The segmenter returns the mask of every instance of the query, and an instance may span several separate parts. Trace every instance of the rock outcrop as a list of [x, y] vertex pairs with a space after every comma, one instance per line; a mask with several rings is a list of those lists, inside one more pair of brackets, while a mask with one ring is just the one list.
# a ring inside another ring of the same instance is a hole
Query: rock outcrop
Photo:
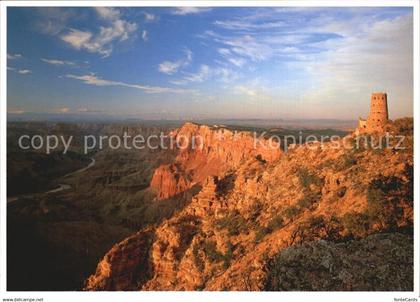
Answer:
[[246, 132], [236, 132], [223, 128], [213, 129], [209, 126], [190, 123], [186, 123], [183, 127], [172, 132], [169, 136], [169, 146], [178, 152], [178, 154], [173, 163], [160, 166], [154, 173], [151, 183], [151, 187], [156, 190], [158, 199], [166, 199], [183, 192], [190, 188], [195, 184], [200, 183], [205, 180], [208, 176], [221, 176], [230, 169], [234, 169], [247, 160], [257, 157], [266, 161], [271, 162], [277, 159], [281, 156], [281, 151], [278, 143], [254, 136], [250, 133]]
[[[412, 150], [398, 151], [391, 149], [378, 151], [369, 149], [356, 150], [339, 147], [333, 148], [333, 143], [327, 143], [322, 146], [301, 145], [282, 155], [279, 150], [267, 154], [260, 150], [248, 149], [250, 143], [248, 134], [239, 134], [243, 139], [236, 145], [229, 141], [212, 140], [220, 130], [213, 130], [208, 127], [187, 124], [173, 135], [199, 133], [209, 138], [212, 143], [202, 150], [181, 149], [174, 163], [156, 170], [153, 185], [160, 198], [167, 198], [185, 190], [193, 184], [200, 183], [201, 189], [184, 208], [154, 228], [154, 236], [139, 232], [113, 248], [99, 265], [96, 274], [88, 279], [88, 290], [118, 290], [125, 289], [152, 290], [262, 290], [267, 287], [267, 264], [281, 252], [307, 242], [319, 242], [302, 248], [306, 254], [313, 247], [321, 251], [325, 241], [331, 242], [331, 248], [325, 248], [326, 256], [319, 256], [321, 261], [337, 254], [337, 263], [343, 267], [372, 264], [377, 267], [376, 273], [384, 276], [372, 279], [345, 274], [357, 274], [355, 270], [332, 271], [330, 276], [342, 276], [337, 287], [349, 290], [358, 288], [383, 289], [386, 284], [390, 284], [401, 290], [410, 290], [409, 282], [391, 283], [387, 281], [390, 274], [398, 269], [399, 264], [388, 257], [381, 260], [381, 253], [392, 250], [393, 243], [382, 237], [349, 245], [355, 252], [360, 245], [360, 252], [369, 256], [365, 261], [344, 252], [344, 246], [332, 243], [353, 238], [363, 238], [379, 232], [412, 229], [413, 218], [412, 175], [413, 158]], [[413, 254], [396, 249], [408, 268]], [[312, 289], [334, 288], [334, 279], [325, 284], [314, 283]], [[152, 238], [150, 245], [142, 244]], [[234, 134], [223, 130], [228, 137]], [[382, 267], [385, 262], [389, 264], [389, 268]], [[316, 259], [307, 258], [309, 264]], [[399, 281], [404, 276], [397, 275]], [[298, 282], [291, 277], [290, 282]], [[292, 289], [294, 284], [284, 289]], [[303, 275], [310, 280], [310, 275]]]
[[149, 259], [149, 253], [153, 235], [153, 231], [147, 229], [139, 232], [127, 238], [113, 247], [105, 256], [98, 265], [97, 269], [94, 275], [90, 276], [86, 281], [85, 290], [135, 290], [147, 280], [152, 269]]

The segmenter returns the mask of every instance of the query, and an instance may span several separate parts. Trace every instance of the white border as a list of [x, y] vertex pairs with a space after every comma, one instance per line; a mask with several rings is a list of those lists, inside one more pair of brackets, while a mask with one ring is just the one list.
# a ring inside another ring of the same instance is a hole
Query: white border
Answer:
[[[42, 298], [46, 301], [90, 301], [94, 300], [107, 301], [166, 301], [174, 299], [186, 301], [195, 301], [199, 299], [205, 301], [211, 301], [218, 300], [231, 302], [241, 298], [246, 301], [275, 300], [282, 299], [292, 301], [338, 301], [342, 302], [351, 301], [394, 301], [394, 298], [416, 298], [420, 301], [419, 288], [419, 220], [420, 215], [419, 198], [419, 174], [420, 138], [419, 119], [420, 115], [419, 92], [419, 2], [415, 0], [373, 0], [368, 2], [361, 0], [312, 0], [302, 0], [298, 1], [143, 1], [0, 1], [0, 49], [0, 106], [1, 110], [0, 115], [0, 192], [1, 196], [0, 213], [0, 247], [0, 298]], [[413, 51], [414, 67], [413, 71], [414, 105], [415, 136], [414, 161], [415, 165], [414, 176], [414, 194], [415, 198], [414, 207], [415, 218], [414, 225], [414, 250], [415, 254], [414, 277], [414, 292], [252, 292], [248, 293], [242, 292], [6, 292], [6, 285], [6, 178], [6, 168], [7, 88], [6, 78], [7, 50], [6, 10], [8, 6], [22, 7], [27, 6], [70, 6], [77, 7], [98, 6], [141, 7], [167, 7], [186, 6], [209, 7], [242, 6], [265, 7], [269, 6], [300, 7], [309, 7], [313, 6], [326, 7], [355, 7], [401, 6], [413, 7], [414, 44]]]

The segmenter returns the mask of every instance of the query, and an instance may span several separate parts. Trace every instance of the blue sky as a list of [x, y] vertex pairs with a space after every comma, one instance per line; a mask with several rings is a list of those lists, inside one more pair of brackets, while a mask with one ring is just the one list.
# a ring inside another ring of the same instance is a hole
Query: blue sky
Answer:
[[39, 113], [124, 116], [151, 119], [246, 118], [326, 118], [355, 119], [368, 114], [370, 93], [374, 91], [387, 91], [391, 117], [412, 116], [413, 99], [412, 12], [410, 8], [230, 8], [135, 8], [8, 8], [8, 114]]

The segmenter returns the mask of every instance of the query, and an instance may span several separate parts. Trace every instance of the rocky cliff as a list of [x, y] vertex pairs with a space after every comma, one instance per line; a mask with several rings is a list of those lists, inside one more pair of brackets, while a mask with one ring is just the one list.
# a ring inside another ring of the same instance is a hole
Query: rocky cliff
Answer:
[[168, 140], [172, 143], [167, 144], [178, 153], [174, 162], [169, 164], [160, 166], [154, 173], [150, 186], [156, 190], [158, 199], [166, 199], [183, 192], [190, 188], [195, 184], [203, 182], [207, 176], [222, 176], [230, 169], [234, 169], [247, 160], [258, 157], [259, 159], [271, 162], [277, 159], [281, 156], [281, 151], [278, 144], [274, 141], [270, 141], [253, 137], [252, 133], [244, 132], [236, 132], [223, 128], [212, 129], [210, 126], [187, 123], [184, 126], [170, 133]]
[[[343, 242], [363, 238], [382, 231], [402, 232], [411, 230], [413, 219], [412, 172], [413, 158], [410, 146], [402, 151], [392, 148], [378, 151], [370, 148], [354, 148], [355, 137], [349, 137], [350, 147], [335, 143], [300, 145], [283, 154], [279, 150], [251, 148], [251, 135], [239, 132], [240, 141], [233, 141], [219, 138], [231, 138], [235, 133], [224, 129], [212, 129], [206, 126], [188, 124], [173, 133], [174, 136], [199, 134], [208, 138], [202, 150], [188, 148], [180, 150], [174, 162], [156, 170], [151, 184], [160, 200], [182, 193], [196, 183], [201, 188], [188, 205], [153, 229], [153, 237], [146, 231], [141, 231], [113, 247], [100, 263], [95, 274], [89, 278], [85, 290], [266, 290], [270, 272], [267, 268], [280, 252], [296, 245], [322, 240], [316, 247], [323, 242]], [[356, 288], [383, 289], [382, 285], [376, 285], [368, 279], [358, 279]], [[337, 247], [334, 252], [324, 249], [327, 254], [337, 254], [344, 264], [348, 259], [343, 248]], [[411, 290], [412, 284], [402, 283], [401, 290]], [[350, 281], [338, 288], [353, 289]], [[340, 274], [334, 266], [329, 276]], [[280, 285], [279, 289], [293, 289], [293, 286]], [[321, 260], [313, 265], [324, 265]], [[389, 248], [393, 243], [386, 242]]]

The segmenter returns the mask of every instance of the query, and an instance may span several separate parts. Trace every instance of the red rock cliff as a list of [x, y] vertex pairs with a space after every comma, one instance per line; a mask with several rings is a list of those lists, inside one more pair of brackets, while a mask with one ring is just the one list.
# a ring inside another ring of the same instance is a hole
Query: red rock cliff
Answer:
[[201, 183], [209, 176], [220, 176], [229, 170], [250, 159], [254, 159], [258, 156], [263, 160], [271, 162], [277, 159], [281, 156], [281, 150], [276, 142], [258, 138], [247, 132], [234, 132], [224, 128], [212, 128], [208, 126], [186, 123], [183, 127], [171, 133], [172, 146], [178, 150], [178, 154], [173, 163], [160, 166], [154, 173], [151, 183], [151, 187], [156, 190], [158, 199], [166, 199], [190, 189], [194, 184]]

